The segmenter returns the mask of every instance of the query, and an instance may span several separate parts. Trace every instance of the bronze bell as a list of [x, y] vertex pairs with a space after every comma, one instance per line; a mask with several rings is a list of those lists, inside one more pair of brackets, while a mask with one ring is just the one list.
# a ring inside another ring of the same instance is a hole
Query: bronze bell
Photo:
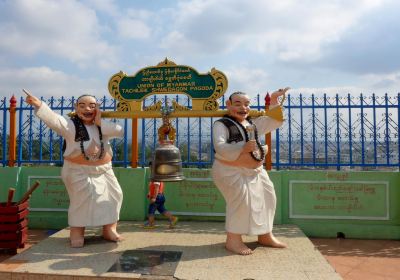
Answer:
[[151, 181], [181, 181], [185, 179], [183, 175], [181, 157], [179, 149], [175, 146], [174, 146], [172, 141], [165, 140], [159, 142], [160, 144], [155, 150], [151, 167]]
[[169, 117], [172, 111], [172, 109], [168, 107], [168, 102], [166, 105], [161, 111], [162, 117], [162, 126], [158, 130], [158, 139], [159, 145], [156, 149], [154, 153], [151, 170], [151, 181], [181, 181], [185, 179], [183, 175], [181, 157], [179, 149], [174, 145], [174, 141], [176, 136], [176, 132], [170, 121]]

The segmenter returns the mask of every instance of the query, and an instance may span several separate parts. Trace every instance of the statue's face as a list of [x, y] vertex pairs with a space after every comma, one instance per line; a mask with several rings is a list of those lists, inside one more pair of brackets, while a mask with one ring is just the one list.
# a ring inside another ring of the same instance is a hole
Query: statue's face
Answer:
[[237, 121], [241, 122], [245, 120], [248, 116], [250, 109], [250, 100], [248, 96], [244, 94], [237, 94], [232, 96], [231, 95], [231, 100], [227, 100], [226, 105], [230, 116], [234, 117]]
[[76, 104], [75, 105], [75, 110], [78, 116], [83, 122], [85, 124], [93, 124], [96, 114], [96, 105], [97, 107], [96, 99], [92, 96], [83, 96], [78, 99]]

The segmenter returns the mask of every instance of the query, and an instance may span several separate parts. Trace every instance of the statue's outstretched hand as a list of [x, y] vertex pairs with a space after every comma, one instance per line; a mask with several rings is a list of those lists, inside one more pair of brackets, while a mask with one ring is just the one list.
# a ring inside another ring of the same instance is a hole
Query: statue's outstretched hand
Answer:
[[280, 89], [272, 93], [270, 97], [271, 98], [270, 101], [270, 105], [274, 105], [278, 104], [278, 98], [281, 96], [285, 95], [288, 90], [290, 90], [290, 87], [285, 87], [287, 88]]
[[23, 91], [26, 95], [25, 101], [29, 104], [35, 107], [36, 107], [36, 108], [41, 106], [41, 100], [38, 98], [32, 95], [31, 93], [24, 89], [22, 89]]

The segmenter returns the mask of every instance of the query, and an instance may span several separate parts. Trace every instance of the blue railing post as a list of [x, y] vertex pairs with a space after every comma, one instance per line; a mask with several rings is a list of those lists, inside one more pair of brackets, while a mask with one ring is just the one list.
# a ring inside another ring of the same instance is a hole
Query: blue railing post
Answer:
[[351, 105], [351, 99], [350, 94], [348, 94], [347, 99], [348, 103], [348, 107], [349, 123], [348, 127], [349, 131], [349, 154], [350, 166], [354, 165], [353, 164], [353, 153], [352, 148], [353, 150], [353, 145], [352, 140], [353, 142], [352, 135], [352, 122]]
[[19, 124], [18, 143], [18, 150], [17, 165], [20, 166], [21, 166], [22, 161], [23, 143], [22, 127], [23, 125], [23, 103], [24, 105], [23, 97], [20, 98], [19, 117]]
[[325, 163], [325, 167], [328, 167], [328, 124], [327, 105], [327, 97], [325, 92], [323, 97], [324, 103], [324, 107], [323, 105], [324, 113], [324, 147]]
[[[187, 163], [190, 163], [190, 151], [191, 147], [190, 142], [191, 144], [190, 126], [190, 118], [187, 118], [187, 124], [188, 122], [187, 129]], [[190, 101], [188, 97], [187, 99], [187, 107], [189, 107], [190, 103]]]
[[360, 110], [361, 118], [360, 122], [361, 124], [361, 143], [362, 161], [362, 165], [366, 164], [365, 163], [365, 137], [364, 120], [364, 105], [363, 96], [361, 92], [360, 97]]
[[336, 129], [337, 151], [337, 170], [340, 170], [340, 161], [341, 163], [340, 156], [340, 141], [341, 137], [340, 132], [340, 122], [339, 105], [339, 97], [337, 93], [336, 95], [336, 117], [337, 115], [336, 124]]
[[397, 135], [398, 151], [397, 149], [398, 163], [397, 163], [399, 170], [400, 168], [400, 140], [399, 142], [400, 134], [400, 92], [398, 93], [397, 94], [397, 127]]
[[[292, 147], [292, 134], [291, 117], [292, 117], [291, 110], [291, 96], [292, 95], [288, 94], [288, 131], [288, 164], [291, 165], [292, 163], [292, 151], [291, 153]], [[280, 144], [279, 142], [278, 144]]]
[[[59, 157], [59, 161], [62, 162], [63, 160], [63, 154], [62, 150], [63, 144], [63, 139], [61, 135], [59, 135], [58, 139], [60, 150]], [[60, 114], [63, 115], [64, 113], [64, 102], [65, 100], [63, 96], [62, 95], [60, 102]], [[74, 110], [74, 105], [75, 101], [73, 96], [71, 102], [71, 111]]]
[[385, 136], [386, 154], [386, 160], [387, 158], [386, 164], [389, 165], [390, 163], [390, 155], [389, 148], [390, 144], [389, 139], [390, 141], [389, 126], [389, 121], [388, 102], [388, 97], [386, 92], [385, 94]]
[[198, 149], [198, 166], [199, 168], [203, 166], [201, 166], [202, 158], [202, 147], [201, 142], [202, 144], [201, 138], [202, 134], [201, 125], [201, 119], [199, 116], [198, 121], [199, 123], [198, 128], [199, 126], [199, 131], [198, 142], [199, 140]]
[[303, 118], [303, 98], [301, 93], [300, 96], [300, 144], [300, 158], [301, 156], [300, 163], [303, 164], [304, 164], [304, 135]]
[[[53, 130], [50, 130], [49, 133], [49, 139], [50, 137], [49, 144], [49, 157], [50, 161], [53, 161]], [[53, 111], [54, 107], [54, 97], [52, 96], [50, 100], [50, 107]], [[60, 153], [62, 152], [61, 150]]]
[[312, 162], [313, 160], [313, 165], [315, 168], [316, 162], [316, 140], [315, 123], [315, 102], [314, 95], [313, 93], [311, 97], [312, 99], [312, 140], [312, 153], [313, 157]]
[[373, 112], [373, 133], [374, 151], [374, 163], [376, 166], [377, 162], [377, 146], [376, 135], [377, 137], [376, 128], [376, 100], [374, 92], [372, 95], [372, 102], [373, 108], [372, 106]]
[[[153, 146], [152, 150], [155, 151], [158, 140], [157, 142], [157, 128], [156, 126], [157, 122], [155, 121], [157, 121], [154, 117], [153, 122], [153, 143], [152, 147]], [[154, 105], [157, 102], [156, 95], [154, 95], [153, 102]]]
[[3, 149], [2, 154], [2, 165], [3, 167], [7, 165], [7, 148], [8, 150], [7, 141], [7, 108], [6, 104], [7, 100], [5, 96], [2, 101], [3, 120], [2, 129], [2, 145]]

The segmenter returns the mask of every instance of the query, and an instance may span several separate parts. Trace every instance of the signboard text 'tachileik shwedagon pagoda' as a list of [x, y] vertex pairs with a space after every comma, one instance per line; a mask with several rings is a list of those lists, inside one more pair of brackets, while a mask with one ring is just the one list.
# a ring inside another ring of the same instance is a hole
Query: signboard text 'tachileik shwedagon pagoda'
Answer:
[[[160, 100], [148, 107], [143, 107], [143, 100], [147, 97], [154, 94], [184, 94], [191, 98], [191, 108], [180, 104], [172, 99], [172, 112], [170, 117], [221, 117], [226, 114], [226, 110], [219, 110], [218, 99], [223, 96], [227, 89], [228, 85], [228, 80], [224, 73], [213, 68], [207, 74], [201, 74], [191, 67], [182, 65], [178, 65], [166, 58], [166, 59], [154, 66], [147, 67], [140, 70], [133, 76], [129, 76], [121, 71], [113, 75], [110, 79], [108, 85], [109, 92], [113, 98], [117, 101], [117, 112], [102, 112], [102, 117], [115, 118], [161, 118], [162, 103]], [[251, 116], [267, 115], [272, 116], [277, 119], [283, 118], [281, 107], [267, 111], [250, 111]]]

